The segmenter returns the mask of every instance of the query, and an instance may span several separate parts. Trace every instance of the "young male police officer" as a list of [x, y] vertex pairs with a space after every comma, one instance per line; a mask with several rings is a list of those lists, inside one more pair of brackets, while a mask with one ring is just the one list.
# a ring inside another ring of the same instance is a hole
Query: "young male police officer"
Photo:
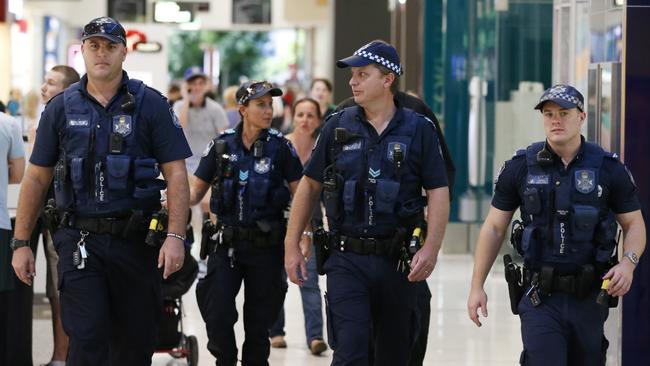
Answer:
[[[545, 91], [537, 106], [543, 116], [546, 141], [532, 144], [527, 149], [518, 151], [512, 160], [506, 162], [497, 180], [491, 209], [480, 232], [475, 255], [475, 263], [468, 303], [469, 318], [481, 327], [477, 308], [487, 318], [487, 297], [483, 285], [498, 252], [514, 211], [520, 206], [523, 229], [516, 248], [524, 257], [522, 300], [514, 299], [513, 307], [520, 315], [524, 349], [519, 362], [524, 365], [605, 365], [607, 345], [603, 329], [608, 313], [607, 300], [602, 305], [596, 302], [603, 279], [609, 279], [607, 293], [613, 297], [622, 296], [630, 289], [634, 269], [645, 247], [645, 228], [632, 176], [616, 156], [585, 140], [580, 133], [585, 117], [583, 96], [571, 85], [557, 85]], [[621, 225], [624, 235], [624, 256], [618, 264], [611, 266], [610, 259], [615, 248], [616, 220]]]
[[[369, 361], [369, 343], [374, 345], [375, 365], [407, 365], [419, 329], [415, 282], [425, 280], [432, 272], [436, 263], [449, 211], [449, 199], [444, 161], [440, 153], [436, 131], [431, 121], [401, 106], [394, 98], [397, 80], [402, 71], [398, 54], [391, 45], [378, 41], [373, 41], [355, 52], [353, 56], [337, 61], [337, 67], [351, 67], [350, 84], [355, 101], [359, 106], [348, 108], [331, 116], [324, 127], [294, 198], [286, 240], [285, 268], [292, 282], [300, 284], [297, 272], [299, 268], [303, 279], [307, 274], [305, 263], [298, 246], [303, 227], [309, 218], [323, 186], [325, 186], [325, 203], [330, 231], [329, 236], [330, 256], [323, 266], [328, 280], [326, 299], [329, 329], [329, 341], [334, 351], [333, 365], [367, 365]], [[410, 262], [410, 271], [406, 258], [398, 260], [415, 227], [423, 228], [423, 208], [427, 205], [427, 237]], [[420, 196], [424, 187], [427, 197]], [[371, 323], [374, 339], [370, 340]]]
[[[33, 255], [25, 246], [53, 175], [56, 203], [59, 210], [60, 228], [53, 237], [59, 256], [59, 283], [63, 326], [70, 338], [69, 365], [149, 365], [155, 344], [157, 313], [161, 307], [157, 266], [164, 267], [164, 278], [181, 268], [184, 254], [183, 244], [189, 195], [184, 159], [191, 154], [182, 131], [164, 97], [138, 80], [130, 79], [121, 68], [127, 53], [124, 28], [114, 19], [103, 17], [93, 20], [84, 27], [81, 48], [87, 72], [83, 78], [50, 101], [41, 118], [29, 167], [20, 192], [15, 235], [11, 245], [14, 250], [13, 267], [20, 280], [30, 285], [35, 274]], [[156, 245], [145, 245], [144, 240], [150, 214], [160, 208], [160, 190], [166, 185], [156, 178], [161, 170], [167, 182], [169, 219], [167, 236], [159, 252]]]

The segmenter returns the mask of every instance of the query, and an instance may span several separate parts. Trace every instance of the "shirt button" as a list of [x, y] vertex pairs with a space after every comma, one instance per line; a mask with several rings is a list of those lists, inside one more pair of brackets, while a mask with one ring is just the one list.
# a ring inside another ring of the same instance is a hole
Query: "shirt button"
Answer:
[[560, 181], [557, 181], [555, 182], [556, 186], [560, 186]]
[[98, 128], [102, 127], [98, 124], [96, 126], [96, 128], [100, 129]]

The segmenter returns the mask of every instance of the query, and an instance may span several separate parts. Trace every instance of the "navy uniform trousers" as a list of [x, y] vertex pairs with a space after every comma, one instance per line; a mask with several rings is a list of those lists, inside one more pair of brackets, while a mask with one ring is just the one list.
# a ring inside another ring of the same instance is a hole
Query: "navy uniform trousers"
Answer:
[[[420, 327], [420, 316], [417, 305], [417, 285], [407, 280], [408, 271], [402, 272], [396, 271], [397, 259], [374, 255], [363, 255], [333, 250], [324, 267], [327, 277], [326, 305], [329, 343], [335, 352], [332, 366], [368, 366], [371, 358], [376, 366], [387, 365], [408, 365]], [[369, 358], [370, 344], [374, 345], [374, 355]]]
[[521, 322], [521, 330], [524, 349], [521, 356], [520, 363], [526, 366], [605, 366], [608, 343], [603, 334], [604, 323], [609, 313], [609, 307], [595, 303], [598, 291], [594, 291], [581, 300], [574, 295], [558, 292], [542, 297], [543, 302], [535, 308], [528, 297], [523, 296], [518, 306]]
[[258, 248], [246, 243], [234, 243], [236, 248], [233, 262], [228, 256], [228, 248], [220, 244], [216, 251], [209, 256], [207, 275], [198, 282], [196, 290], [197, 301], [202, 316], [205, 322], [209, 340], [208, 349], [216, 358], [216, 366], [236, 366], [238, 352], [234, 330], [234, 326], [238, 318], [235, 299], [243, 281], [245, 294], [243, 313], [245, 336], [242, 352], [242, 366], [267, 366], [270, 349], [269, 335], [268, 331], [282, 306], [287, 289], [287, 282], [283, 280], [284, 266], [284, 247], [279, 243], [273, 247]]
[[149, 365], [156, 344], [157, 326], [162, 307], [160, 292], [160, 274], [157, 268], [158, 249], [147, 246], [143, 241], [130, 241], [104, 234], [91, 234], [84, 240], [88, 256], [83, 270], [73, 266], [72, 252], [76, 250], [80, 235], [79, 229], [64, 228], [57, 231], [54, 236], [54, 242], [59, 258], [58, 268], [60, 296], [63, 326], [70, 339], [70, 348], [67, 364], [77, 366], [94, 366], [103, 365], [136, 366]]

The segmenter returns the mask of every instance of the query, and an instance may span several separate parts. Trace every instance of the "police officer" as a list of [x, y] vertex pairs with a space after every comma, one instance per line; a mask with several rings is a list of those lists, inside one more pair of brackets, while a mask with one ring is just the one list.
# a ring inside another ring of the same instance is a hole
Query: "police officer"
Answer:
[[[516, 272], [524, 281], [518, 298], [512, 299], [513, 312], [520, 314], [523, 345], [520, 361], [522, 365], [605, 365], [607, 345], [603, 329], [608, 313], [608, 301], [597, 301], [600, 286], [606, 289], [600, 295], [616, 297], [623, 296], [630, 288], [635, 267], [645, 247], [645, 228], [633, 179], [616, 155], [586, 141], [579, 132], [586, 118], [583, 95], [571, 85], [557, 85], [545, 91], [535, 109], [541, 110], [547, 141], [535, 143], [516, 153], [512, 160], [506, 162], [497, 180], [491, 209], [480, 232], [475, 255], [475, 263], [468, 303], [469, 318], [481, 327], [477, 308], [487, 318], [487, 296], [483, 288], [485, 280], [498, 252], [514, 211], [521, 207], [521, 221], [514, 224], [515, 247], [524, 258], [524, 272]], [[610, 259], [616, 247], [616, 221], [622, 226], [624, 237], [624, 256], [618, 264]]]
[[[85, 76], [49, 102], [41, 117], [28, 170], [20, 192], [15, 235], [11, 243], [14, 250], [13, 267], [20, 280], [30, 285], [35, 274], [33, 255], [26, 245], [52, 177], [60, 226], [53, 238], [59, 257], [59, 285], [63, 326], [70, 339], [68, 363], [72, 365], [149, 365], [155, 345], [157, 314], [161, 308], [159, 268], [164, 266], [164, 278], [181, 268], [184, 254], [183, 246], [189, 193], [184, 161], [191, 153], [179, 124], [162, 95], [136, 79], [130, 79], [122, 67], [127, 52], [124, 28], [114, 19], [103, 17], [92, 20], [83, 29], [81, 50], [87, 71]], [[169, 220], [166, 237], [161, 248], [144, 244], [149, 216], [160, 208], [160, 190], [166, 186], [168, 190]], [[157, 180], [161, 171], [166, 181]]]
[[211, 186], [210, 210], [217, 215], [218, 243], [209, 256], [207, 274], [197, 285], [197, 301], [207, 329], [209, 350], [216, 358], [216, 365], [236, 365], [238, 351], [233, 327], [238, 317], [235, 300], [243, 281], [245, 286], [244, 319], [245, 340], [242, 352], [242, 364], [247, 365], [268, 365], [270, 350], [268, 330], [282, 306], [287, 286], [283, 276], [283, 260], [284, 252], [282, 244], [286, 228], [283, 212], [301, 177], [302, 166], [292, 145], [277, 131], [270, 128], [273, 114], [273, 97], [283, 95], [281, 90], [264, 81], [249, 81], [241, 85], [236, 94], [242, 121], [233, 129], [227, 130], [208, 144], [195, 175], [192, 185], [190, 203], [197, 204]]
[[[415, 282], [425, 280], [432, 272], [436, 263], [449, 211], [449, 196], [444, 162], [441, 155], [436, 131], [430, 120], [402, 106], [395, 98], [397, 79], [402, 73], [399, 56], [393, 46], [381, 41], [372, 41], [336, 64], [341, 68], [351, 67], [350, 85], [357, 105], [330, 116], [322, 131], [293, 202], [285, 245], [285, 267], [292, 282], [302, 284], [297, 272], [306, 277], [306, 265], [298, 247], [301, 231], [308, 219], [323, 187], [326, 211], [330, 232], [328, 236], [330, 255], [323, 267], [327, 275], [326, 305], [327, 309], [329, 342], [334, 351], [333, 365], [369, 365], [369, 345], [374, 344], [375, 365], [407, 365], [419, 329]], [[412, 258], [405, 254], [408, 241], [417, 227], [429, 229], [426, 238]], [[423, 223], [423, 208], [427, 206], [427, 223]], [[426, 198], [420, 195], [424, 187]]]
[[[431, 120], [436, 128], [438, 139], [445, 164], [450, 195], [450, 200], [452, 194], [455, 175], [455, 167], [444, 136], [441, 132], [439, 123], [437, 118], [431, 109], [419, 98], [403, 91], [398, 91], [395, 95], [395, 97], [401, 105], [425, 116]], [[422, 320], [420, 323], [423, 326], [417, 336], [416, 345], [411, 355], [409, 366], [422, 366], [427, 348], [431, 308], [430, 309], [431, 293], [426, 281], [422, 281], [418, 283], [418, 305]], [[350, 97], [342, 102], [336, 107], [336, 111], [355, 105], [354, 98]]]

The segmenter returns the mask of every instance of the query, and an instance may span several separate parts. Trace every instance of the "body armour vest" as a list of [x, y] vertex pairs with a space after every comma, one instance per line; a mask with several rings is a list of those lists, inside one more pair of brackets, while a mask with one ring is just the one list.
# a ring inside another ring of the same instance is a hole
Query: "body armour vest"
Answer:
[[157, 161], [146, 154], [142, 144], [138, 139], [139, 117], [146, 86], [140, 80], [130, 79], [126, 85], [135, 106], [124, 107], [120, 114], [100, 114], [91, 104], [87, 97], [82, 94], [80, 83], [75, 83], [64, 91], [64, 101], [66, 122], [60, 134], [60, 156], [54, 172], [54, 188], [57, 207], [81, 216], [99, 216], [122, 215], [135, 208], [159, 208], [160, 190], [165, 188], [164, 181], [156, 179], [160, 173]]
[[332, 168], [336, 178], [336, 189], [334, 193], [328, 192], [328, 178], [326, 173], [324, 202], [331, 230], [345, 235], [383, 237], [392, 236], [399, 227], [409, 228], [416, 225], [415, 221], [421, 218], [426, 199], [422, 197], [421, 184], [418, 174], [409, 163], [413, 138], [415, 134], [418, 121], [423, 118], [410, 109], [402, 109], [403, 117], [400, 123], [375, 143], [358, 117], [358, 105], [344, 109], [338, 116], [338, 127], [347, 130], [348, 139], [342, 143], [334, 141], [330, 148], [333, 164], [328, 169]]
[[290, 193], [284, 181], [280, 167], [284, 162], [280, 161], [281, 145], [288, 143], [276, 129], [270, 129], [262, 131], [252, 146], [252, 151], [247, 154], [239, 143], [239, 136], [233, 128], [223, 132], [215, 141], [215, 145], [225, 141], [224, 154], [217, 154], [217, 171], [213, 185], [210, 202], [210, 210], [216, 214], [221, 224], [232, 226], [252, 226], [256, 224], [263, 226], [262, 222], [267, 223], [278, 223], [284, 220], [283, 212], [286, 208], [290, 199]]
[[526, 158], [528, 170], [524, 189], [521, 216], [524, 226], [521, 248], [527, 266], [537, 269], [541, 264], [580, 265], [606, 262], [612, 254], [615, 244], [615, 227], [612, 233], [612, 227], [615, 223], [607, 205], [599, 180], [603, 159], [614, 157], [595, 144], [584, 142], [582, 155], [571, 163], [567, 172], [561, 174], [555, 163], [539, 164], [536, 154], [544, 148], [544, 142], [539, 142], [531, 145], [525, 150], [518, 151], [515, 158]]

